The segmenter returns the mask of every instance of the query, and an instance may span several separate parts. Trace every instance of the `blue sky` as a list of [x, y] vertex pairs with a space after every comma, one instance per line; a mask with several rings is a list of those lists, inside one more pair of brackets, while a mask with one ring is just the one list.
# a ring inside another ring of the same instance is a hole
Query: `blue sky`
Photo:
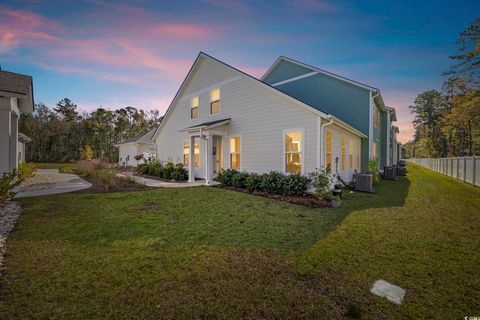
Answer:
[[480, 1], [367, 1], [363, 2], [306, 0], [294, 1], [239, 1], [235, 0], [171, 1], [15, 1], [5, 0], [0, 5], [0, 61], [3, 69], [33, 75], [36, 101], [52, 105], [64, 97], [69, 97], [85, 111], [101, 106], [113, 109], [130, 105], [135, 107], [165, 111], [192, 63], [199, 51], [203, 51], [259, 78], [281, 54], [379, 88], [387, 104], [397, 109], [402, 142], [408, 141], [413, 133], [408, 107], [419, 92], [441, 87], [443, 79], [440, 74], [452, 64], [448, 57], [456, 52], [455, 42], [459, 32], [475, 19], [480, 11]]

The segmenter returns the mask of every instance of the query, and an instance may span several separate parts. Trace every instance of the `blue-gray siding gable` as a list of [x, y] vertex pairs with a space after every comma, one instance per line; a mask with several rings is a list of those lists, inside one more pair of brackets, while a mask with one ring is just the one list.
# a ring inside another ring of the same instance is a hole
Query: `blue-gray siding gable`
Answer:
[[355, 86], [345, 82], [323, 74], [318, 74], [276, 86], [280, 90], [326, 113], [331, 114], [352, 126], [368, 136], [369, 126], [369, 112], [370, 94], [369, 90]]
[[296, 64], [290, 63], [281, 62], [280, 64], [275, 67], [275, 68], [263, 81], [269, 84], [273, 84], [276, 83], [312, 72], [313, 71], [309, 69]]

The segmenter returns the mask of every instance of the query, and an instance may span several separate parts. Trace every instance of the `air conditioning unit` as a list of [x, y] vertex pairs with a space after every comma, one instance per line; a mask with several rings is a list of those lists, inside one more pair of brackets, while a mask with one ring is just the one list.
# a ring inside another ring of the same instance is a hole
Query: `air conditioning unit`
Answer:
[[373, 187], [373, 176], [372, 174], [368, 174], [356, 173], [357, 174], [353, 174], [353, 183], [354, 189], [355, 191], [368, 192], [374, 192]]
[[384, 179], [387, 180], [396, 180], [396, 171], [395, 167], [389, 166], [388, 167], [384, 167]]
[[398, 166], [402, 167], [406, 167], [406, 164], [405, 160], [399, 160], [398, 162]]
[[396, 169], [396, 175], [399, 176], [406, 176], [407, 171], [406, 168], [407, 167], [403, 167], [397, 166]]

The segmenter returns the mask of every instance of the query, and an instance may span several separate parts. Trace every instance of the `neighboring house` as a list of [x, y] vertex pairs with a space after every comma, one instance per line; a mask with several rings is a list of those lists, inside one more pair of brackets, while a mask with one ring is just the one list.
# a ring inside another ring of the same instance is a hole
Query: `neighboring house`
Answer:
[[7, 172], [18, 167], [19, 158], [24, 160], [24, 150], [19, 157], [19, 141], [18, 122], [21, 112], [26, 112], [30, 113], [34, 111], [33, 86], [33, 81], [31, 76], [24, 75], [0, 70], [0, 173]]
[[25, 145], [31, 141], [31, 139], [27, 136], [24, 134], [19, 132], [18, 134], [17, 153], [17, 159], [18, 163], [25, 161], [25, 149], [26, 151]]
[[156, 155], [155, 144], [152, 139], [154, 133], [157, 127], [153, 127], [155, 128], [150, 129], [147, 133], [141, 134], [126, 140], [116, 145], [119, 149], [119, 166], [136, 166], [139, 164], [143, 163], [143, 160], [135, 161], [135, 156], [142, 154]]
[[[328, 164], [335, 172], [337, 156], [339, 173], [345, 180], [350, 180], [354, 171], [365, 167], [368, 159], [376, 156], [380, 161], [383, 156], [382, 150], [387, 148], [388, 137], [381, 137], [382, 116], [386, 110], [378, 90], [329, 73], [317, 71], [282, 58], [274, 64], [263, 78], [259, 80], [224, 63], [204, 53], [200, 53], [178, 91], [153, 137], [156, 145], [158, 159], [184, 163], [189, 168], [189, 180], [204, 178], [207, 184], [223, 169], [231, 168], [244, 171], [262, 173], [272, 171], [305, 174]], [[287, 90], [296, 81], [300, 81], [310, 89]], [[286, 62], [296, 71], [280, 74]], [[319, 74], [323, 81], [307, 84], [305, 80], [316, 79]], [[309, 99], [301, 95], [311, 90]], [[315, 99], [316, 94], [323, 97]], [[385, 147], [381, 147], [383, 138]]]

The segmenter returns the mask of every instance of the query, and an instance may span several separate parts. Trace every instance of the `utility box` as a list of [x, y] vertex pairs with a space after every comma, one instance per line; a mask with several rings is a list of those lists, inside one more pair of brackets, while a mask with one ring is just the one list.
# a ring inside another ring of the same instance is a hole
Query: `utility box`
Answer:
[[353, 183], [354, 189], [355, 191], [368, 192], [374, 192], [373, 187], [373, 176], [374, 175], [370, 174], [355, 173], [354, 175], [353, 173]]
[[407, 172], [406, 167], [402, 167], [398, 166], [396, 168], [396, 175], [399, 176], [406, 176]]
[[396, 171], [395, 167], [389, 166], [388, 167], [384, 167], [384, 179], [387, 180], [396, 180]]

